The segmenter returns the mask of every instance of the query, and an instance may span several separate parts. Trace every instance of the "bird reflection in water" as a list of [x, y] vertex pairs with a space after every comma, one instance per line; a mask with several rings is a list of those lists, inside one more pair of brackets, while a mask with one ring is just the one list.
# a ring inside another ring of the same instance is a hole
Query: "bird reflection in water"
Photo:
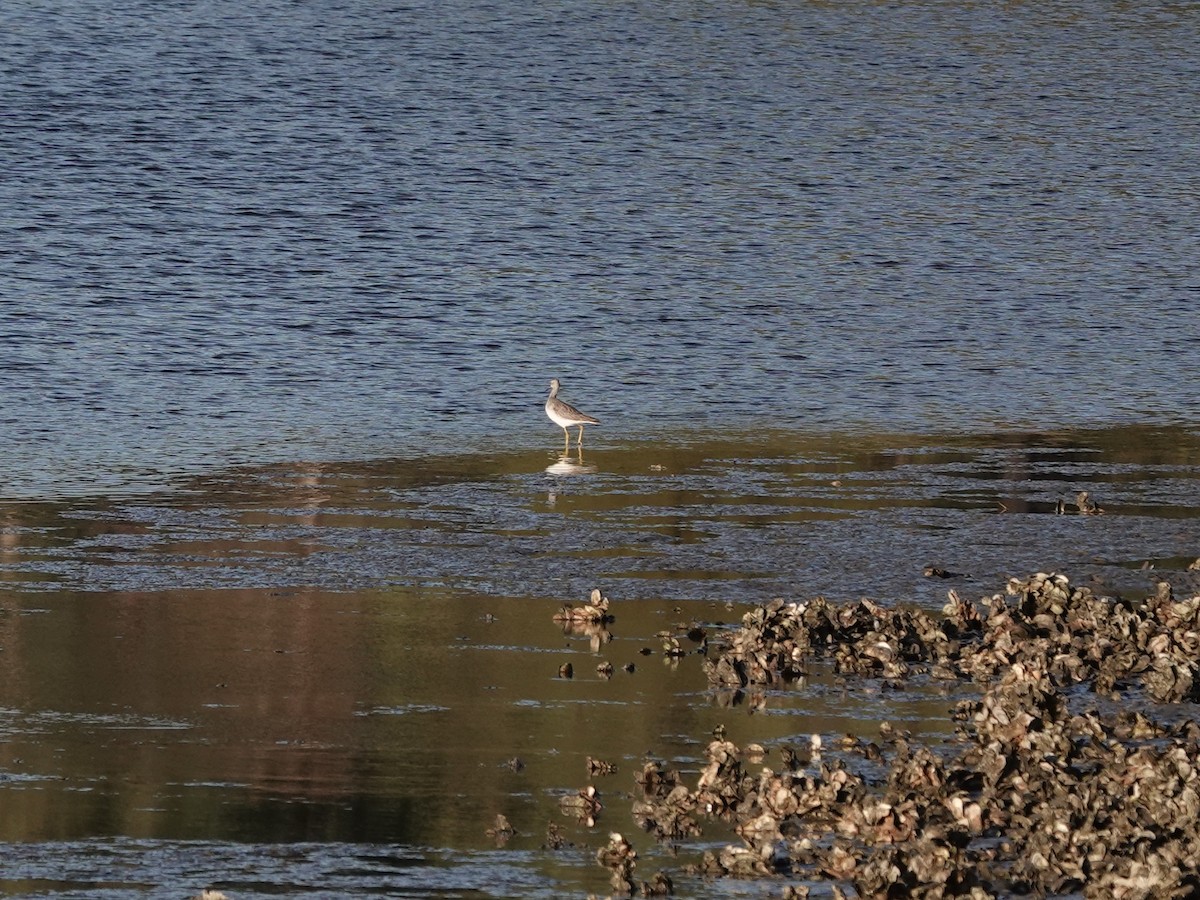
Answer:
[[545, 471], [549, 474], [557, 476], [573, 476], [594, 473], [597, 466], [584, 463], [581, 447], [574, 457], [568, 453], [561, 454], [556, 461], [547, 467]]

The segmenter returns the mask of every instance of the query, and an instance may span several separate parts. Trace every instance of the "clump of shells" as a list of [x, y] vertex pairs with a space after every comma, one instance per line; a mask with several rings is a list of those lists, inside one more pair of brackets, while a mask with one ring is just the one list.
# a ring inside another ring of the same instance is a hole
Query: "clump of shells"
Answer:
[[588, 602], [576, 607], [572, 606], [568, 603], [564, 604], [554, 616], [554, 621], [562, 624], [585, 625], [601, 625], [611, 622], [614, 618], [609, 612], [610, 600], [603, 596], [600, 589], [593, 589]]
[[[1092, 898], [1194, 897], [1200, 890], [1200, 726], [1189, 716], [1159, 723], [1140, 711], [1102, 712], [1112, 698], [1176, 705], [1200, 701], [1200, 596], [1178, 598], [1164, 581], [1154, 596], [1134, 601], [1099, 596], [1054, 572], [1009, 581], [1005, 591], [973, 603], [951, 591], [941, 616], [869, 602], [773, 601], [746, 614], [739, 629], [712, 639], [704, 670], [714, 692], [750, 693], [800, 678], [821, 658], [843, 675], [897, 681], [919, 675], [979, 685], [980, 695], [955, 706], [956, 741], [933, 748], [914, 743], [885, 723], [878, 744], [849, 735], [824, 754], [817, 738], [806, 760], [787, 747], [781, 768], [762, 767], [763, 747], [740, 748], [720, 735], [708, 745], [700, 772], [690, 779], [654, 761], [642, 767], [632, 812], [638, 825], [663, 842], [697, 836], [710, 821], [727, 822], [741, 842], [707, 852], [697, 872], [712, 876], [787, 877], [789, 897], [808, 893], [802, 882], [829, 881], [836, 896], [849, 884], [860, 897], [969, 897], [1075, 895]], [[869, 768], [849, 764], [857, 754], [873, 761]], [[613, 889], [633, 888], [627, 871]]]

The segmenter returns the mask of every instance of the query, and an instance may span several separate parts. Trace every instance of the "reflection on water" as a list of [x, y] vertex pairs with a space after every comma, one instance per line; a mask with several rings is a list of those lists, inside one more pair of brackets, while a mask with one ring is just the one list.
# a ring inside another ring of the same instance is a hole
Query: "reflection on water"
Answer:
[[[0, 505], [0, 801], [0, 838], [25, 848], [0, 888], [10, 893], [130, 884], [131, 875], [101, 876], [100, 858], [141, 840], [155, 880], [179, 875], [189, 889], [211, 880], [253, 894], [252, 881], [288, 886], [261, 842], [292, 847], [323, 890], [351, 889], [335, 872], [357, 871], [378, 890], [459, 890], [495, 844], [485, 832], [500, 812], [518, 829], [505, 851], [506, 897], [606, 890], [585, 844], [633, 827], [621, 799], [647, 755], [694, 768], [708, 734], [721, 725], [735, 743], [802, 744], [810, 734], [874, 733], [882, 719], [936, 740], [952, 731], [947, 712], [963, 688], [917, 682], [901, 691], [843, 682], [819, 666], [786, 691], [710, 693], [699, 664], [703, 637], [736, 622], [750, 601], [817, 594], [942, 605], [948, 585], [965, 594], [997, 591], [1007, 576], [1049, 566], [1136, 596], [1161, 576], [1187, 587], [1200, 509], [1200, 437], [1190, 431], [1127, 428], [1074, 433], [975, 435], [930, 442], [910, 436], [722, 438], [688, 445], [612, 447], [569, 456], [584, 472], [549, 471], [543, 452], [280, 466], [227, 472], [149, 497]], [[612, 598], [613, 623], [589, 629], [553, 620], [564, 602], [583, 603], [594, 586]], [[563, 816], [559, 801], [594, 781], [605, 804], [595, 830]], [[397, 873], [357, 862], [366, 844], [415, 861]], [[234, 871], [190, 863], [192, 841], [217, 842]], [[1080, 489], [1091, 492], [1104, 514], [1057, 513]], [[551, 854], [540, 850], [552, 822], [580, 847]], [[618, 774], [592, 779], [584, 763], [589, 756], [615, 763]], [[86, 858], [56, 877], [49, 862], [74, 853]], [[928, 566], [962, 574], [950, 580], [925, 575]], [[663, 852], [644, 842], [638, 850], [650, 861]]]
[[571, 476], [591, 474], [597, 471], [597, 466], [590, 464], [584, 464], [582, 448], [579, 448], [577, 453], [573, 456], [568, 453], [563, 454], [553, 463], [548, 466], [545, 471], [549, 474], [559, 476]]
[[[439, 587], [559, 600], [585, 595], [598, 584], [621, 596], [749, 601], [787, 593], [877, 596], [930, 601], [924, 565], [946, 567], [986, 584], [1029, 566], [1091, 567], [1100, 553], [1106, 578], [1179, 542], [1184, 523], [1196, 516], [1196, 435], [1187, 429], [1127, 428], [1059, 433], [976, 435], [938, 439], [902, 435], [725, 437], [686, 445], [627, 444], [570, 455], [570, 475], [536, 451], [252, 468], [183, 482], [176, 492], [125, 501], [109, 499], [0, 505], [0, 580], [27, 590], [332, 589]], [[1053, 515], [1061, 505], [1071, 509], [1084, 489], [1106, 514], [1086, 517]]]

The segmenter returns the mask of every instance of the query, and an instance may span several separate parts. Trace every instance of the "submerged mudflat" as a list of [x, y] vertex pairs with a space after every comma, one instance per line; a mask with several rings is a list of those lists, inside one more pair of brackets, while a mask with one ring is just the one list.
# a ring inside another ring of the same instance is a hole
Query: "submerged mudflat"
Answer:
[[[712, 764], [714, 733], [737, 748], [746, 776], [817, 777], [820, 768], [783, 770], [784, 750], [809, 767], [813, 734], [823, 738], [823, 765], [845, 766], [867, 795], [899, 808], [885, 793], [899, 737], [952, 768], [961, 747], [962, 703], [979, 703], [989, 682], [935, 659], [950, 672], [853, 671], [822, 651], [785, 679], [752, 686], [706, 673], [749, 613], [770, 602], [870, 603], [939, 617], [950, 590], [988, 616], [985, 598], [1037, 570], [1070, 572], [1073, 586], [1127, 605], [1155, 597], [1161, 578], [1188, 597], [1200, 499], [1200, 441], [1184, 429], [1128, 429], [934, 439], [916, 436], [727, 436], [680, 445], [600, 445], [567, 455], [523, 452], [248, 468], [192, 479], [151, 495], [0, 504], [0, 782], [6, 894], [128, 897], [161, 888], [185, 895], [212, 884], [234, 899], [291, 893], [532, 897], [611, 893], [614, 870], [595, 859], [615, 830], [632, 844], [637, 885], [663, 870], [680, 896], [775, 896], [784, 882], [823, 895], [856, 879], [799, 864], [760, 880], [704, 862], [745, 843], [733, 819], [697, 817], [701, 832], [660, 839], [634, 812], [649, 763], [675, 773], [689, 792]], [[1153, 721], [1159, 743], [1189, 714], [1187, 692], [1160, 707], [1137, 678], [1121, 701]], [[595, 587], [611, 600], [612, 622], [555, 622], [563, 603], [582, 608]], [[1079, 694], [1095, 697], [1101, 717], [1119, 685], [1070, 687], [1050, 668], [1073, 716], [1086, 715]], [[755, 743], [766, 752], [761, 765], [743, 754]], [[984, 810], [979, 836], [997, 838]]]

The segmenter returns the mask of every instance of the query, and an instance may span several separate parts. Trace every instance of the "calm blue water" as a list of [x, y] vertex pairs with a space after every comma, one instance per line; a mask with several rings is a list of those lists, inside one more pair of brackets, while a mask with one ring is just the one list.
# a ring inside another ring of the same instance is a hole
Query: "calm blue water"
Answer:
[[140, 488], [172, 475], [239, 462], [427, 453], [474, 447], [553, 444], [557, 434], [538, 409], [550, 376], [563, 378], [567, 398], [606, 421], [605, 441], [750, 427], [927, 431], [1131, 422], [1193, 422], [1200, 407], [1199, 192], [1200, 6], [1074, 2], [1049, 5], [561, 2], [88, 2], [8, 1], [0, 10], [0, 230], [0, 483], [9, 497]]

